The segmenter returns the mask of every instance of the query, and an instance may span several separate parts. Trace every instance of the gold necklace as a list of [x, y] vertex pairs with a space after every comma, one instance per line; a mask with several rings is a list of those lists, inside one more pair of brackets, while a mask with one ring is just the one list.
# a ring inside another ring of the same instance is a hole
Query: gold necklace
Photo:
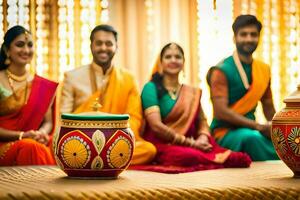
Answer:
[[172, 100], [176, 100], [177, 98], [177, 93], [173, 93], [172, 91], [168, 91], [168, 93], [170, 96]]
[[167, 90], [169, 95], [170, 95], [171, 99], [176, 100], [178, 96], [180, 87], [180, 84], [179, 84], [174, 88], [166, 87]]
[[14, 74], [10, 71], [7, 69], [6, 70], [7, 76], [11, 79], [15, 80], [13, 81], [21, 82], [26, 80], [28, 76], [27, 72], [25, 72], [25, 74], [21, 76], [18, 76]]
[[[13, 79], [9, 73], [11, 73], [10, 71], [6, 70], [8, 79], [8, 82], [11, 89], [14, 97], [16, 101], [20, 100], [21, 97], [18, 97], [16, 93], [16, 91], [14, 87], [13, 82], [16, 79]], [[26, 100], [27, 96], [28, 87], [27, 76], [27, 72], [26, 74], [26, 78], [25, 76], [26, 83], [24, 96], [24, 100], [23, 105], [27, 103], [27, 98]], [[21, 82], [20, 80], [19, 82]]]

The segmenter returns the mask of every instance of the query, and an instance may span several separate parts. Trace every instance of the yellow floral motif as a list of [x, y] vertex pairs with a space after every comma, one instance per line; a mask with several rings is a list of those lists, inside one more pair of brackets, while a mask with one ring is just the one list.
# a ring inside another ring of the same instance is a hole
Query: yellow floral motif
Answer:
[[122, 136], [119, 136], [113, 143], [109, 148], [107, 155], [108, 164], [113, 168], [121, 168], [127, 165], [130, 160], [130, 159], [132, 152], [132, 146], [128, 139]]
[[61, 150], [61, 154], [65, 163], [71, 168], [82, 168], [86, 165], [90, 158], [91, 151], [89, 146], [83, 139], [78, 136], [72, 136], [68, 138], [63, 142]]
[[285, 154], [287, 150], [287, 146], [285, 142], [285, 139], [281, 130], [282, 129], [276, 128], [275, 127], [272, 131], [272, 137], [275, 148], [279, 150], [281, 152], [279, 153], [283, 155]]
[[300, 127], [296, 127], [292, 129], [291, 132], [288, 137], [288, 143], [291, 148], [295, 154], [295, 155], [300, 156]]

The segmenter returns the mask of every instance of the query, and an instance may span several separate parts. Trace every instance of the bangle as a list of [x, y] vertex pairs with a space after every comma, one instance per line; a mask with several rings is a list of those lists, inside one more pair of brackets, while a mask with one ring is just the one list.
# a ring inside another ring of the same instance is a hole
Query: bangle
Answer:
[[190, 146], [191, 140], [190, 142], [190, 138], [186, 137], [185, 138], [184, 142], [185, 146]]
[[171, 144], [175, 144], [177, 140], [177, 135], [174, 135], [173, 139], [171, 143]]
[[186, 138], [184, 135], [179, 135], [180, 140], [179, 143], [180, 144], [182, 145], [184, 142]]
[[180, 139], [179, 135], [175, 134], [173, 139], [172, 144], [178, 144], [181, 139]]
[[43, 129], [38, 130], [43, 134], [47, 134], [45, 130]]
[[171, 128], [168, 128], [166, 132], [167, 135], [173, 137], [173, 139], [171, 143], [174, 144], [176, 144], [179, 138], [178, 138], [177, 134], [173, 134]]
[[19, 140], [22, 140], [24, 132], [25, 131], [21, 131], [19, 134]]
[[205, 131], [199, 131], [198, 134], [198, 136], [203, 135], [201, 134], [206, 135], [210, 135], [210, 133]]
[[195, 143], [195, 140], [193, 138], [185, 137], [185, 140], [184, 141], [186, 146], [193, 147], [194, 147]]
[[185, 140], [185, 137], [183, 135], [175, 134], [173, 139], [172, 144], [183, 144]]
[[190, 140], [190, 147], [194, 147], [195, 143], [195, 141], [192, 137]]

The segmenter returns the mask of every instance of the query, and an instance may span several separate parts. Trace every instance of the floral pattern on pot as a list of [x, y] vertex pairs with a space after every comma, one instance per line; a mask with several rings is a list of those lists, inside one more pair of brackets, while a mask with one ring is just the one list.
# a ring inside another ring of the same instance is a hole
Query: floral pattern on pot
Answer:
[[285, 153], [286, 155], [287, 149], [288, 148], [286, 143], [285, 140], [283, 133], [280, 128], [274, 128], [272, 131], [272, 135], [273, 143], [275, 147], [275, 149], [278, 149], [280, 153], [284, 155]]
[[85, 167], [86, 164], [90, 161], [91, 153], [90, 145], [86, 142], [86, 139], [91, 140], [87, 137], [86, 137], [84, 133], [78, 130], [76, 130], [70, 132], [63, 137], [60, 141], [60, 151], [62, 158], [63, 161], [68, 167], [78, 169]]
[[295, 154], [296, 156], [300, 156], [300, 127], [295, 127], [291, 129], [291, 133], [288, 136], [287, 140], [289, 145], [291, 149]]
[[107, 157], [107, 161], [110, 167], [115, 168], [122, 168], [126, 166], [130, 161], [132, 156], [133, 150], [133, 146], [128, 135], [122, 131], [118, 130], [113, 135], [109, 140], [114, 141], [109, 145], [106, 156]]

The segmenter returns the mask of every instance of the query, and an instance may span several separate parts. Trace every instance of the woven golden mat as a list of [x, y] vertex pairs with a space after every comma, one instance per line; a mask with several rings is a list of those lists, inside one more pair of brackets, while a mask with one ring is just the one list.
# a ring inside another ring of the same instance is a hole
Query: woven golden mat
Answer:
[[58, 167], [51, 166], [5, 167], [0, 167], [0, 199], [127, 199], [132, 200], [139, 199], [244, 199], [300, 199], [300, 179], [293, 178], [293, 173], [280, 161], [269, 161], [267, 162], [253, 162], [250, 168], [242, 169], [223, 169], [203, 171], [179, 174], [165, 174], [152, 172], [128, 170], [122, 173], [119, 178], [115, 180], [77, 179], [68, 178]]

